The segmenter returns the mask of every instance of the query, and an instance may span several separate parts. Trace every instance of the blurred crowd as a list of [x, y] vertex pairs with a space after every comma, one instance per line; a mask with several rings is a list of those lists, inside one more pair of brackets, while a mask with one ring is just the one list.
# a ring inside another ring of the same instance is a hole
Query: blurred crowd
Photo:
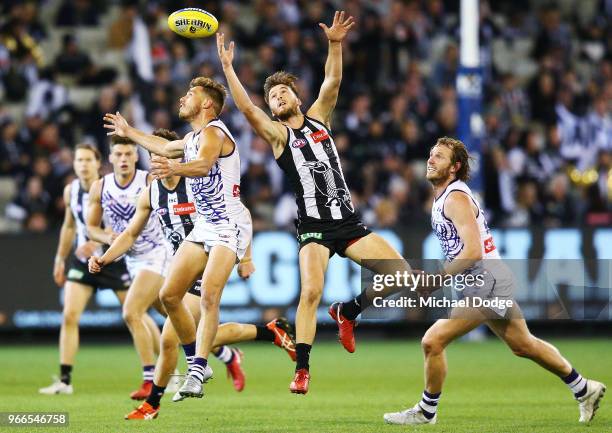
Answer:
[[[342, 88], [332, 123], [335, 141], [352, 195], [368, 226], [427, 226], [431, 204], [431, 189], [424, 178], [426, 157], [438, 136], [457, 136], [458, 112], [455, 82], [459, 66], [458, 0], [287, 0], [227, 1], [186, 1], [183, 6], [202, 7], [219, 18], [219, 30], [236, 43], [235, 68], [254, 101], [263, 107], [263, 81], [280, 68], [298, 74], [300, 95], [304, 108], [314, 101], [323, 78], [328, 45], [318, 22], [330, 23], [335, 9], [340, 6], [358, 21], [345, 44]], [[18, 191], [6, 208], [7, 217], [19, 220], [27, 230], [42, 231], [57, 226], [63, 213], [62, 188], [71, 178], [71, 150], [77, 142], [91, 142], [108, 156], [108, 141], [102, 125], [102, 114], [121, 110], [140, 129], [167, 128], [186, 134], [188, 126], [177, 118], [177, 102], [194, 76], [212, 76], [225, 83], [216, 54], [215, 38], [193, 40], [181, 38], [169, 31], [165, 20], [176, 4], [170, 1], [138, 1], [61, 0], [52, 20], [41, 20], [48, 2], [4, 1], [0, 7], [0, 84], [3, 96], [0, 105], [0, 174], [15, 180]], [[549, 2], [532, 0], [480, 1], [479, 40], [483, 74], [482, 155], [478, 161], [483, 173], [483, 198], [490, 222], [497, 227], [612, 225], [612, 0]], [[256, 230], [292, 227], [296, 209], [288, 184], [275, 164], [270, 148], [256, 136], [229, 98], [222, 116], [239, 142], [243, 169], [242, 194], [254, 217]], [[80, 42], [74, 29], [100, 27], [106, 14], [115, 14], [105, 30], [107, 49], [122, 52], [125, 69], [97, 63], [96, 55]], [[88, 107], [77, 106], [68, 98], [71, 87], [97, 89], [95, 101]], [[61, 44], [55, 57], [46, 59], [41, 45], [54, 32], [59, 32]], [[24, 118], [16, 120], [4, 106], [23, 104]]]

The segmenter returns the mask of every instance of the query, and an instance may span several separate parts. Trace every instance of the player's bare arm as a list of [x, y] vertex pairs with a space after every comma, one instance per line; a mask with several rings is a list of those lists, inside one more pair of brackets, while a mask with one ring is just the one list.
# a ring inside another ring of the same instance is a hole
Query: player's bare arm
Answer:
[[245, 116], [250, 124], [257, 133], [262, 138], [271, 145], [275, 156], [279, 156], [282, 152], [287, 139], [287, 133], [286, 129], [280, 122], [274, 121], [260, 108], [253, 103], [238, 78], [232, 64], [234, 55], [234, 41], [230, 42], [228, 48], [225, 48], [224, 33], [217, 33], [217, 43], [218, 53], [228, 85], [231, 94], [237, 107]]
[[56, 284], [61, 287], [65, 282], [65, 277], [64, 273], [65, 269], [65, 261], [69, 254], [76, 235], [76, 226], [74, 218], [70, 208], [71, 185], [67, 184], [64, 189], [63, 195], [65, 206], [65, 212], [60, 234], [59, 241], [54, 261], [53, 277]]
[[97, 179], [92, 185], [90, 189], [88, 214], [87, 223], [87, 232], [90, 239], [105, 244], [110, 245], [116, 236], [115, 233], [105, 231], [101, 226], [103, 210], [101, 204], [101, 194], [103, 182], [103, 179]]
[[106, 113], [104, 117], [104, 128], [108, 129], [107, 135], [117, 135], [122, 137], [126, 137], [153, 153], [159, 155], [169, 158], [178, 158], [183, 156], [184, 143], [183, 139], [179, 140], [169, 141], [163, 138], [154, 135], [148, 134], [129, 125], [126, 119], [117, 111], [115, 114], [110, 113]]
[[127, 252], [134, 243], [148, 222], [151, 211], [149, 186], [142, 191], [139, 196], [135, 213], [126, 229], [118, 236], [114, 240], [107, 251], [100, 257], [93, 256], [89, 258], [89, 271], [92, 273], [100, 272], [103, 266], [108, 265]]
[[187, 177], [202, 177], [206, 176], [221, 154], [225, 153], [226, 142], [227, 142], [225, 133], [221, 129], [214, 127], [208, 127], [202, 133], [199, 138], [200, 144], [197, 158], [192, 161], [182, 163], [175, 160], [171, 160], [166, 158], [155, 158], [151, 160], [151, 172], [154, 177], [160, 179], [173, 175], [177, 175]]
[[463, 248], [459, 254], [453, 261], [446, 264], [444, 269], [445, 273], [453, 275], [461, 272], [473, 265], [477, 261], [482, 259], [482, 247], [480, 244], [480, 236], [474, 207], [470, 197], [459, 191], [455, 191], [448, 195], [444, 204], [444, 214], [452, 221], [463, 244]]
[[333, 20], [332, 26], [330, 27], [323, 23], [318, 24], [324, 31], [329, 41], [328, 48], [328, 54], [325, 66], [325, 77], [320, 89], [319, 94], [317, 99], [308, 111], [307, 115], [324, 123], [328, 128], [330, 127], [331, 115], [336, 105], [342, 76], [342, 42], [355, 23], [352, 15], [345, 19], [345, 11], [336, 11]]

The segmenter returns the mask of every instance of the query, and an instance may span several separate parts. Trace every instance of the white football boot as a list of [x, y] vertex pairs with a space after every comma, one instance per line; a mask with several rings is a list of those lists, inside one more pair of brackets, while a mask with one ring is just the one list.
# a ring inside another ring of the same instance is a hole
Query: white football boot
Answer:
[[60, 381], [58, 377], [53, 376], [53, 382], [50, 386], [39, 389], [39, 393], [42, 394], [48, 395], [65, 394], [69, 395], [73, 394], [73, 389], [72, 385], [68, 385]]
[[173, 374], [171, 376], [165, 391], [169, 393], [175, 393], [179, 390], [181, 383], [181, 378], [184, 376], [179, 373], [178, 369], [175, 369]]
[[580, 414], [579, 422], [584, 423], [590, 422], [593, 418], [597, 409], [598, 409], [601, 398], [603, 397], [607, 387], [602, 383], [592, 380], [587, 379], [587, 390], [584, 396], [578, 398]]
[[414, 407], [407, 409], [403, 411], [391, 413], [387, 413], [383, 416], [385, 423], [389, 424], [406, 425], [433, 424], [435, 424], [437, 420], [437, 414], [434, 414], [434, 417], [430, 419], [426, 418], [420, 405], [417, 403]]

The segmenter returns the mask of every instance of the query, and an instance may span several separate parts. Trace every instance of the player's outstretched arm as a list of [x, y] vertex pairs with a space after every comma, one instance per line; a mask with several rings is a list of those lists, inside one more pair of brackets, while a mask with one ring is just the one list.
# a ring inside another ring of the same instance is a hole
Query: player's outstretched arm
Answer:
[[202, 177], [207, 175], [221, 153], [225, 138], [225, 134], [221, 129], [214, 127], [205, 128], [199, 139], [200, 145], [197, 158], [191, 161], [182, 163], [177, 161], [161, 157], [156, 157], [151, 159], [151, 173], [155, 178], [160, 179], [170, 176], [176, 175], [186, 177]]
[[150, 187], [147, 187], [140, 193], [135, 214], [127, 227], [120, 235], [115, 238], [106, 252], [100, 257], [91, 257], [89, 261], [89, 266], [90, 272], [95, 273], [100, 271], [102, 267], [111, 263], [119, 257], [127, 252], [134, 243], [144, 228], [148, 221], [151, 213], [151, 208], [149, 196]]
[[74, 218], [70, 208], [71, 184], [65, 186], [63, 195], [65, 206], [65, 214], [60, 233], [59, 241], [54, 261], [53, 276], [55, 283], [60, 287], [64, 285], [65, 281], [65, 261], [69, 254], [75, 238], [76, 230], [76, 226]]
[[345, 12], [336, 10], [331, 28], [323, 23], [318, 24], [324, 31], [329, 41], [328, 48], [328, 54], [325, 66], [325, 77], [320, 89], [318, 97], [306, 114], [322, 122], [330, 128], [331, 114], [336, 104], [342, 77], [342, 43], [349, 31], [355, 24], [352, 15], [345, 19]]
[[90, 188], [87, 227], [88, 237], [94, 241], [110, 245], [116, 235], [115, 233], [105, 231], [101, 226], [102, 218], [101, 194], [103, 182], [103, 179], [99, 179], [94, 182]]
[[126, 137], [153, 153], [159, 155], [169, 158], [178, 158], [183, 156], [184, 146], [183, 140], [169, 141], [161, 137], [145, 133], [129, 125], [125, 118], [117, 111], [115, 114], [110, 113], [106, 113], [104, 117], [104, 128], [108, 129], [107, 135], [117, 135], [121, 137]]
[[472, 266], [477, 261], [482, 259], [482, 247], [480, 243], [480, 233], [472, 205], [471, 199], [464, 193], [458, 191], [452, 192], [448, 195], [444, 204], [444, 214], [452, 221], [463, 244], [463, 248], [457, 257], [451, 262], [446, 264], [444, 270], [446, 274], [457, 274]]
[[261, 137], [272, 146], [276, 154], [280, 154], [287, 138], [287, 133], [285, 127], [278, 122], [273, 121], [266, 113], [252, 102], [237, 76], [232, 64], [234, 52], [234, 41], [230, 42], [229, 47], [225, 48], [224, 33], [217, 33], [217, 43], [218, 53], [228, 85], [231, 94], [237, 107], [245, 116], [250, 124], [260, 137]]

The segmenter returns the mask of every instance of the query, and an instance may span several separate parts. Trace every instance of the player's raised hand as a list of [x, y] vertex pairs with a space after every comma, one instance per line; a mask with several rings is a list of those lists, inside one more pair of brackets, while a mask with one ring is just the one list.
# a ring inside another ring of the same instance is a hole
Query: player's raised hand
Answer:
[[355, 22], [353, 17], [351, 16], [345, 19], [345, 11], [336, 11], [334, 17], [333, 22], [331, 27], [329, 27], [323, 23], [319, 23], [319, 26], [324, 30], [327, 37], [330, 42], [341, 42], [346, 36], [349, 30], [354, 26]]
[[53, 276], [54, 280], [58, 287], [62, 287], [66, 282], [65, 271], [65, 260], [59, 257], [56, 257], [54, 264], [53, 272]]
[[110, 113], [106, 113], [104, 116], [104, 128], [108, 129], [107, 135], [116, 135], [122, 137], [126, 137], [128, 133], [130, 127], [128, 123], [124, 117], [118, 111], [114, 114]]
[[89, 272], [93, 274], [98, 273], [100, 272], [102, 268], [105, 264], [101, 257], [93, 256], [92, 255], [89, 259], [88, 264]]
[[224, 33], [217, 33], [216, 38], [219, 58], [223, 67], [228, 67], [232, 65], [234, 54], [234, 43], [232, 40], [229, 44], [229, 46], [226, 50], [225, 45]]

